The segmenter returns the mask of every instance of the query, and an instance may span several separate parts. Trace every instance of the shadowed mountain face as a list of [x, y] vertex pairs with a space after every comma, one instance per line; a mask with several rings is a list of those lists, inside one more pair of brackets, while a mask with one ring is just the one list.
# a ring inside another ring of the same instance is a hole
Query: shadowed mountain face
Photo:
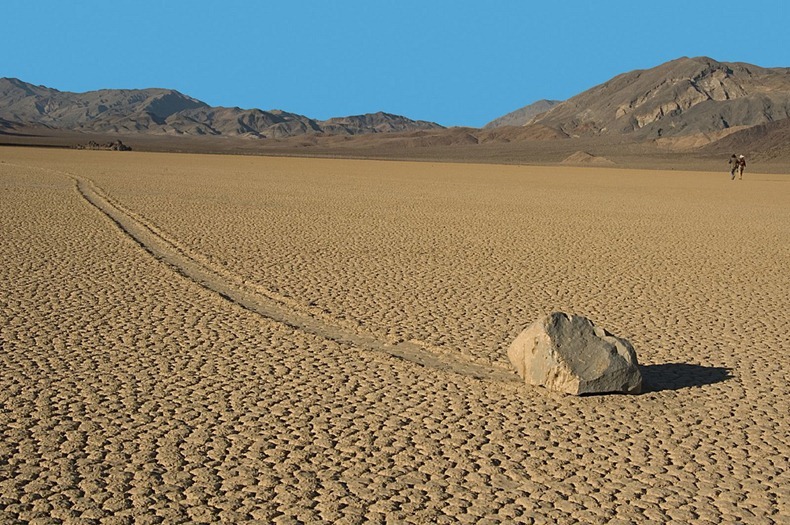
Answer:
[[347, 135], [442, 128], [438, 124], [382, 113], [332, 119], [322, 122], [300, 115], [277, 110], [268, 110], [215, 107], [172, 90], [154, 88], [137, 90], [102, 90], [83, 93], [63, 92], [42, 86], [35, 86], [16, 79], [0, 78], [0, 117], [4, 122], [21, 124], [95, 133], [144, 133], [173, 135], [246, 136], [258, 138], [282, 138], [307, 134], [336, 134]]
[[752, 156], [756, 155], [763, 160], [773, 160], [790, 161], [790, 118], [758, 125], [737, 131], [703, 148], [702, 152], [725, 155], [735, 152], [741, 152]]
[[708, 57], [678, 59], [648, 70], [640, 70], [623, 74], [576, 96], [535, 117], [531, 122], [560, 130], [572, 137], [581, 136], [632, 135], [640, 140], [703, 135], [706, 143], [718, 139], [733, 131], [790, 117], [790, 68], [766, 68], [740, 63], [720, 63]]
[[484, 126], [483, 129], [491, 129], [504, 126], [522, 126], [528, 123], [535, 117], [551, 109], [555, 106], [561, 103], [561, 101], [553, 100], [540, 100], [496, 119], [495, 119]]

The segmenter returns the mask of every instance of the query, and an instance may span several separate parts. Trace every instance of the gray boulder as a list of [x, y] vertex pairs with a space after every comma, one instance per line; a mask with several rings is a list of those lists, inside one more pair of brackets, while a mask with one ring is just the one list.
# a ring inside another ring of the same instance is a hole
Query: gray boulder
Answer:
[[641, 392], [642, 380], [635, 351], [630, 343], [624, 339], [616, 337], [594, 324], [585, 317], [556, 312], [539, 319], [519, 334], [508, 349], [508, 357], [527, 384], [543, 386], [552, 390], [574, 395], [605, 393], [622, 393], [637, 394]]

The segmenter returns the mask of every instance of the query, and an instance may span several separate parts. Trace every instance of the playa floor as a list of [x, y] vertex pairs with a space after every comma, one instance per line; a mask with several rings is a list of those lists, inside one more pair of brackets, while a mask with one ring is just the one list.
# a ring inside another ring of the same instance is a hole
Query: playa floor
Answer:
[[[727, 173], [548, 167], [0, 148], [0, 523], [248, 523], [787, 523], [790, 518], [790, 331], [790, 175], [749, 174], [733, 182]], [[580, 314], [635, 345], [647, 391], [637, 396], [570, 397], [521, 384], [506, 358], [507, 345], [532, 321], [551, 310]]]

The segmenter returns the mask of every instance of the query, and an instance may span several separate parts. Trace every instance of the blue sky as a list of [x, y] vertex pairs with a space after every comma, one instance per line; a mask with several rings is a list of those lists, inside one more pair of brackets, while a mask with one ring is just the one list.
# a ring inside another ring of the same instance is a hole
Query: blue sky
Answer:
[[721, 61], [741, 61], [763, 66], [790, 66], [790, 3], [784, 0], [720, 1], [671, 0], [653, 1], [520, 1], [410, 0], [152, 1], [118, 2], [98, 1], [3, 0], [0, 74], [67, 91], [85, 91], [104, 88], [169, 87], [214, 105], [281, 109], [319, 119], [383, 111], [443, 124], [477, 126], [540, 99], [566, 99], [623, 72], [649, 68], [682, 56], [708, 56]]

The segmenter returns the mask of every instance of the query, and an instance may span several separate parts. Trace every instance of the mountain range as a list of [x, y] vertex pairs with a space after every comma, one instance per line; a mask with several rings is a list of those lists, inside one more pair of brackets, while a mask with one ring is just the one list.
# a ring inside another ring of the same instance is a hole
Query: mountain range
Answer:
[[348, 135], [426, 129], [441, 129], [437, 123], [417, 121], [383, 112], [318, 121], [298, 114], [277, 110], [243, 109], [236, 107], [214, 107], [174, 90], [156, 88], [146, 89], [109, 89], [80, 93], [63, 92], [44, 86], [37, 86], [12, 78], [0, 78], [0, 125], [6, 128], [29, 125], [83, 132], [129, 134], [143, 133], [148, 134], [266, 138], [280, 138], [313, 133], [337, 135]]
[[767, 68], [743, 63], [718, 61], [705, 57], [683, 57], [649, 69], [626, 72], [564, 101], [550, 100], [537, 101], [491, 121], [483, 128], [446, 128], [438, 124], [382, 112], [320, 120], [285, 111], [215, 107], [171, 89], [110, 89], [79, 93], [62, 92], [52, 88], [29, 84], [17, 79], [0, 78], [0, 136], [23, 135], [28, 129], [69, 131], [73, 133], [152, 137], [225, 137], [267, 139], [242, 148], [262, 147], [291, 148], [337, 149], [385, 147], [402, 152], [416, 148], [462, 151], [459, 158], [474, 158], [473, 146], [493, 159], [504, 159], [503, 144], [522, 159], [526, 152], [554, 151], [552, 158], [589, 148], [616, 153], [624, 150], [622, 145], [635, 144], [660, 152], [695, 152], [712, 155], [736, 150], [769, 159], [790, 159], [790, 68], [779, 67]]

